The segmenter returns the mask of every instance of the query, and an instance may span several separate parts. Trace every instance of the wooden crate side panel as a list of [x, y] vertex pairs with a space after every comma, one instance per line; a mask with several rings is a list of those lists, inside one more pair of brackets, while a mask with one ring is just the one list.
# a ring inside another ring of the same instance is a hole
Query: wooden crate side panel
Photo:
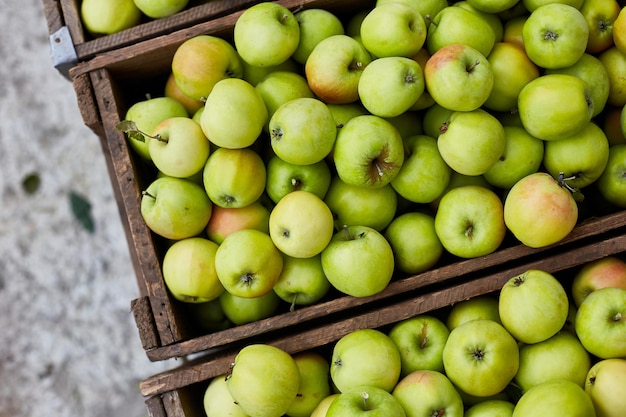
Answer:
[[138, 330], [141, 343], [144, 350], [150, 350], [159, 346], [159, 340], [158, 333], [150, 304], [149, 296], [145, 296], [131, 301], [131, 310]]
[[65, 24], [63, 18], [61, 6], [58, 0], [42, 0], [43, 13], [46, 19], [48, 31], [49, 34], [52, 34], [59, 30]]
[[148, 398], [145, 402], [149, 417], [167, 417], [166, 411], [163, 402], [162, 396], [158, 395], [153, 397]]
[[[75, 49], [81, 44], [86, 41], [82, 22], [80, 16], [80, 6], [77, 0], [59, 0], [60, 3], [64, 21], [70, 33]], [[83, 59], [78, 55], [79, 60]]]
[[72, 79], [72, 83], [75, 93], [79, 110], [84, 124], [88, 127], [100, 138], [104, 138], [105, 135], [92, 84], [90, 74], [83, 74]]

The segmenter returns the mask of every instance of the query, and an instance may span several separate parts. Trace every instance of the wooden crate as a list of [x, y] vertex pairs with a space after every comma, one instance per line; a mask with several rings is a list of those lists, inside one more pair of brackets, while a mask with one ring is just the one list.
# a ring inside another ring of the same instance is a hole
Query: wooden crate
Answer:
[[[365, 328], [388, 329], [395, 323], [422, 314], [428, 314], [443, 317], [450, 307], [458, 302], [482, 295], [489, 294], [496, 297], [503, 284], [510, 278], [531, 269], [539, 269], [552, 273], [562, 284], [569, 293], [573, 276], [582, 265], [609, 255], [626, 256], [626, 235], [619, 233], [590, 243], [547, 256], [458, 284], [421, 294], [414, 292], [403, 300], [374, 308], [364, 313], [351, 316], [346, 316], [317, 327], [290, 333], [285, 332], [281, 337], [266, 340], [262, 342], [281, 348], [291, 354], [312, 350], [319, 350], [329, 357], [329, 352], [336, 341], [350, 332]], [[163, 372], [141, 381], [140, 388], [142, 395], [146, 397], [146, 404], [151, 416], [184, 417], [204, 416], [202, 408], [202, 396], [206, 387], [212, 378], [227, 373], [239, 349], [232, 349], [219, 354], [202, 356], [177, 368]]]
[[[124, 136], [116, 127], [129, 107], [148, 93], [158, 96], [169, 72], [172, 57], [178, 46], [187, 39], [202, 34], [210, 34], [231, 39], [234, 25], [241, 11], [208, 21], [159, 37], [101, 54], [73, 68], [70, 73], [79, 97], [83, 88], [91, 88], [91, 101], [80, 110], [91, 117], [86, 123], [99, 132], [127, 237], [141, 295], [131, 304], [143, 346], [149, 359], [155, 361], [185, 356], [218, 348], [224, 348], [256, 338], [261, 339], [273, 337], [287, 330], [296, 331], [321, 325], [334, 315], [356, 314], [366, 309], [419, 292], [432, 292], [433, 288], [449, 285], [523, 265], [533, 259], [543, 259], [586, 244], [608, 231], [616, 231], [626, 226], [626, 211], [608, 210], [587, 213], [581, 217], [581, 222], [567, 238], [557, 244], [545, 248], [533, 249], [520, 244], [509, 236], [499, 250], [487, 256], [465, 260], [446, 257], [432, 270], [410, 277], [397, 277], [386, 290], [372, 297], [356, 298], [334, 293], [321, 303], [299, 308], [292, 313], [286, 309], [271, 318], [221, 331], [204, 334], [191, 326], [184, 304], [173, 299], [168, 292], [162, 276], [160, 265], [164, 248], [163, 241], [149, 231], [140, 213], [141, 192], [149, 183], [149, 172], [131, 151]], [[293, 10], [303, 7], [321, 7], [341, 14], [372, 6], [372, 1], [347, 0], [340, 2], [325, 0], [281, 0], [280, 3]]]

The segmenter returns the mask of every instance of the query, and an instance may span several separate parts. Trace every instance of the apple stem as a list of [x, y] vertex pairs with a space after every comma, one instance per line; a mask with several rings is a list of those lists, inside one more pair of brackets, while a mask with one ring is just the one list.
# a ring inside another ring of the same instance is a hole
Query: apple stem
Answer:
[[435, 25], [433, 26], [437, 27], [437, 25], [432, 18], [430, 14], [426, 14], [424, 17], [425, 21], [430, 24]]
[[350, 233], [348, 226], [344, 224], [342, 228], [347, 239], [345, 240], [352, 240], [353, 238], [351, 234]]
[[360, 393], [363, 400], [363, 404], [364, 410], [369, 410], [369, 404], [368, 400], [369, 398], [369, 394], [366, 392], [364, 391]]
[[571, 186], [565, 182], [577, 179], [575, 175], [565, 178], [564, 176], [564, 172], [560, 172], [558, 175], [557, 181], [560, 186], [567, 189], [569, 191], [573, 193], [577, 192], [578, 190], [574, 187]]
[[480, 64], [480, 62], [479, 60], [475, 60], [473, 64], [466, 68], [466, 72], [470, 73], [471, 72], [475, 69], [474, 68]]
[[290, 312], [291, 312], [295, 311], [295, 307], [298, 295], [297, 293], [295, 294], [294, 294], [292, 302], [290, 306]]
[[146, 196], [152, 198], [156, 200], [156, 197], [151, 194], [147, 191], [142, 191], [142, 196]]

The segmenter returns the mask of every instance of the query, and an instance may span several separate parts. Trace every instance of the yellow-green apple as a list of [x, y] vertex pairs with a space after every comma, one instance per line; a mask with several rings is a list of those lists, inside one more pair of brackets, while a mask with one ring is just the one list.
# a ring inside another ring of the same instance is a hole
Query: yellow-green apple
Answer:
[[523, 35], [523, 26], [529, 14], [523, 14], [523, 15], [514, 17], [503, 22], [503, 42], [513, 44], [521, 48], [525, 52], [524, 48]]
[[221, 308], [228, 320], [235, 325], [241, 325], [264, 319], [270, 317], [275, 314], [281, 302], [281, 300], [274, 291], [270, 291], [257, 297], [241, 297], [233, 294], [225, 290], [218, 298]]
[[433, 214], [422, 212], [414, 211], [401, 214], [394, 218], [385, 230], [384, 235], [389, 242], [393, 250], [395, 266], [397, 270], [409, 275], [417, 274], [428, 270], [437, 264], [443, 253], [443, 247], [436, 233]]
[[132, 0], [83, 0], [80, 4], [80, 15], [81, 21], [87, 31], [94, 37], [99, 37], [113, 34], [137, 25], [141, 22], [142, 13]]
[[605, 67], [608, 73], [610, 85], [609, 94], [607, 101], [610, 105], [621, 107], [626, 105], [626, 79], [623, 75], [626, 71], [626, 52], [621, 52], [616, 46], [612, 46], [601, 53], [598, 57]]
[[541, 68], [558, 68], [567, 67], [574, 64], [585, 52], [589, 36], [589, 27], [585, 18], [577, 8], [561, 3], [549, 3], [541, 6], [532, 11], [523, 26], [523, 38], [525, 51], [530, 59]]
[[404, 409], [398, 400], [389, 392], [374, 386], [362, 385], [364, 386], [357, 386], [339, 394], [337, 398], [331, 403], [326, 413], [326, 417], [363, 417], [367, 416], [376, 417], [385, 417], [389, 416], [402, 417], [406, 416]]
[[520, 342], [528, 344], [537, 343], [549, 339], [562, 329], [568, 316], [569, 304], [567, 294], [562, 284], [551, 274], [545, 271], [537, 269], [530, 269], [521, 274], [510, 278], [502, 287], [499, 293], [499, 312], [501, 323], [512, 336]]
[[322, 399], [318, 405], [313, 411], [309, 417], [327, 417], [327, 413], [328, 409], [333, 401], [341, 394], [335, 392]]
[[[423, 92], [415, 103], [411, 106], [410, 110], [417, 111], [427, 109], [432, 106], [435, 102], [434, 100], [426, 88], [425, 87]], [[419, 64], [423, 74], [425, 67], [426, 63], [431, 56], [427, 49], [424, 47], [417, 53], [410, 58], [413, 59]]]
[[466, 44], [457, 43], [444, 46], [433, 53], [426, 63], [424, 70], [425, 85], [429, 93], [436, 103], [448, 109], [456, 111], [473, 111], [483, 105], [490, 95], [494, 84], [494, 73], [488, 60], [481, 52]]
[[572, 281], [571, 288], [572, 298], [577, 308], [588, 295], [598, 289], [608, 287], [616, 287], [626, 289], [626, 261], [615, 255], [609, 255], [602, 258], [584, 263], [575, 274]]
[[204, 107], [204, 101], [195, 99], [186, 95], [181, 91], [176, 82], [173, 72], [170, 72], [165, 84], [164, 89], [164, 96], [174, 99], [181, 103], [187, 111], [187, 115], [193, 117], [198, 111]]
[[400, 2], [405, 3], [410, 6], [416, 8], [424, 18], [427, 28], [430, 24], [430, 20], [439, 12], [449, 5], [446, 0], [377, 0], [375, 5], [379, 6], [385, 3], [394, 2]]
[[204, 230], [211, 216], [212, 204], [202, 186], [190, 180], [165, 176], [157, 179], [150, 183], [142, 194], [140, 206], [142, 217], [150, 229], [158, 235], [171, 240], [177, 240], [198, 235]]
[[519, 350], [519, 369], [515, 376], [514, 381], [523, 392], [543, 382], [559, 379], [569, 380], [584, 388], [586, 376], [591, 366], [591, 357], [580, 342], [575, 334], [562, 330], [544, 341], [528, 344], [521, 344]]
[[364, 18], [360, 27], [360, 39], [362, 43], [372, 56], [379, 58], [384, 57], [411, 57], [421, 49], [426, 39], [427, 30], [423, 16], [417, 9], [407, 4], [399, 2], [389, 2], [382, 4], [377, 4]]
[[163, 18], [172, 15], [181, 11], [187, 7], [189, 0], [133, 0], [135, 4], [141, 11], [144, 14], [150, 18], [155, 19]]
[[215, 268], [215, 256], [218, 247], [216, 243], [202, 237], [192, 237], [175, 241], [166, 251], [162, 263], [163, 279], [170, 293], [178, 300], [191, 303], [202, 303], [216, 299], [224, 292], [224, 288], [218, 278]]
[[417, 370], [403, 377], [392, 391], [392, 395], [400, 402], [406, 413], [407, 417], [430, 416], [463, 417], [463, 404], [461, 396], [448, 378], [441, 372], [430, 370]]
[[299, 370], [301, 378], [298, 393], [285, 414], [289, 417], [310, 417], [311, 414], [322, 400], [331, 394], [331, 389], [329, 379], [330, 366], [328, 361], [325, 357], [318, 353], [313, 351], [298, 352], [292, 356]]
[[323, 101], [316, 98], [304, 97], [293, 99], [281, 105], [272, 116], [269, 122], [270, 141], [272, 149], [277, 156], [289, 163], [303, 165], [313, 164], [323, 160], [330, 153], [333, 148], [337, 134], [337, 127], [331, 112]]
[[442, 129], [437, 139], [437, 144], [440, 155], [451, 169], [462, 174], [474, 176], [484, 174], [502, 157], [505, 148], [506, 138], [503, 126], [497, 118], [485, 110], [479, 108], [471, 111], [454, 111]]
[[217, 205], [213, 206], [212, 213], [206, 228], [207, 237], [218, 244], [222, 243], [226, 236], [236, 231], [244, 229], [253, 229], [269, 233], [269, 219], [270, 211], [261, 201], [256, 201], [246, 206], [237, 208], [231, 207], [221, 207]]
[[399, 380], [401, 372], [401, 358], [397, 347], [388, 335], [379, 330], [366, 328], [352, 331], [341, 337], [333, 346], [330, 364], [330, 374], [332, 382], [340, 394], [361, 385], [373, 386], [391, 392]]
[[264, 163], [259, 154], [249, 148], [234, 149], [218, 148], [209, 156], [203, 171], [203, 180], [206, 193], [214, 204], [224, 207], [235, 208], [244, 207], [258, 200], [264, 192], [266, 181], [266, 169]]
[[358, 92], [362, 104], [370, 113], [381, 117], [388, 118], [399, 116], [408, 111], [417, 101], [424, 92], [425, 87], [423, 71], [418, 62], [410, 58], [399, 56], [391, 56], [374, 59], [363, 71], [358, 84]]
[[403, 320], [393, 325], [388, 334], [397, 346], [401, 356], [402, 372], [403, 377], [415, 371], [422, 370], [429, 370], [443, 372], [443, 362], [442, 353], [449, 334], [449, 330], [443, 322], [438, 318], [432, 315], [425, 314], [421, 314], [414, 317]]
[[[583, 129], [590, 121], [594, 113], [594, 106], [591, 91], [587, 83], [580, 78], [569, 74], [545, 74], [527, 83], [520, 92], [518, 98], [518, 110], [523, 127], [532, 135], [544, 140], [553, 140], [565, 138]], [[563, 103], [569, 103], [565, 107]]]
[[479, 319], [488, 319], [501, 324], [501, 321], [499, 316], [498, 299], [490, 295], [481, 295], [454, 304], [447, 315], [446, 320], [447, 327], [451, 330], [468, 321]]
[[358, 83], [363, 70], [372, 60], [371, 55], [359, 41], [347, 35], [333, 35], [319, 42], [311, 52], [305, 64], [305, 75], [311, 89], [323, 102], [336, 104], [351, 103], [358, 101]]
[[491, 399], [482, 401], [475, 404], [466, 409], [464, 417], [512, 417], [513, 412], [515, 405], [511, 401], [500, 399]]
[[617, 17], [613, 23], [613, 39], [615, 47], [620, 51], [626, 55], [626, 10], [621, 2], [622, 7]]
[[564, 239], [574, 228], [578, 219], [578, 206], [571, 193], [562, 182], [554, 178], [550, 174], [540, 171], [528, 175], [516, 182], [507, 194], [504, 203], [504, 220], [507, 227], [522, 244], [535, 248], [548, 246]]
[[321, 253], [331, 240], [334, 230], [334, 220], [331, 210], [321, 198], [309, 191], [298, 190], [287, 194], [278, 202], [270, 212], [269, 227], [271, 238], [277, 248], [285, 255], [301, 258], [308, 258]]
[[612, 204], [621, 208], [626, 208], [626, 144], [613, 145], [609, 149], [609, 156], [606, 167], [597, 182], [597, 187], [604, 198]]
[[[483, 175], [476, 176], [472, 176], [461, 174], [455, 171], [452, 171], [448, 185], [442, 196], [446, 194], [446, 192], [458, 187], [467, 185], [471, 185], [480, 186], [489, 189], [493, 190], [494, 189], [485, 179]], [[429, 206], [430, 210], [437, 210], [441, 197], [432, 202]]]
[[368, 226], [380, 231], [386, 228], [396, 215], [397, 207], [397, 194], [389, 184], [382, 187], [373, 188], [349, 184], [334, 176], [331, 181], [329, 188], [324, 200], [333, 214], [336, 231], [345, 226]]
[[487, 13], [494, 14], [506, 11], [517, 4], [519, 0], [467, 0], [467, 2], [475, 8], [483, 12]]
[[314, 94], [309, 87], [307, 82], [303, 75], [292, 71], [272, 71], [255, 85], [255, 88], [262, 98], [267, 108], [268, 116], [267, 123], [269, 121], [278, 108], [283, 104], [291, 100], [304, 97], [313, 98]]
[[215, 265], [219, 280], [227, 291], [236, 296], [249, 298], [261, 296], [272, 290], [282, 271], [283, 255], [274, 245], [269, 235], [254, 229], [244, 229], [228, 235], [219, 246], [215, 258]]
[[423, 128], [423, 133], [428, 136], [435, 138], [437, 138], [447, 126], [447, 122], [454, 111], [444, 107], [435, 102], [433, 105], [429, 107], [424, 111], [422, 124]]
[[585, 0], [579, 9], [587, 21], [589, 28], [589, 38], [587, 44], [586, 51], [591, 54], [597, 54], [610, 47], [614, 44], [613, 35], [613, 26], [615, 21], [620, 13], [621, 7], [617, 0]]
[[284, 415], [297, 395], [301, 377], [296, 363], [292, 356], [280, 348], [271, 345], [258, 343], [245, 346], [236, 354], [227, 382], [228, 389], [233, 399], [243, 410], [248, 416], [269, 417], [278, 417]]
[[519, 180], [528, 175], [538, 171], [541, 166], [544, 155], [544, 141], [533, 136], [520, 126], [503, 126], [505, 135], [505, 147], [502, 156], [482, 175], [488, 183], [496, 187], [504, 189], [509, 189]]
[[390, 183], [398, 173], [404, 161], [404, 147], [402, 138], [396, 128], [388, 121], [383, 118], [369, 114], [351, 118], [338, 132], [333, 152], [333, 160], [338, 176], [346, 183], [359, 186], [382, 187]]
[[[494, 42], [501, 42], [503, 38], [503, 20], [496, 13], [488, 12], [481, 10], [469, 1], [463, 0], [461, 1], [457, 1], [452, 4], [455, 6], [461, 7], [472, 12], [476, 14], [480, 17], [487, 22], [492, 29], [494, 33]], [[492, 0], [486, 0], [489, 1], [494, 1]], [[512, 1], [510, 0], [504, 0], [507, 1]]]
[[585, 393], [584, 389], [572, 381], [562, 379], [542, 383], [532, 388], [522, 395], [515, 407], [512, 417], [532, 417], [540, 415], [552, 415], [562, 417], [595, 417], [596, 415], [593, 404], [589, 396]]
[[238, 78], [243, 75], [243, 71], [240, 57], [231, 43], [219, 37], [210, 35], [199, 35], [188, 39], [178, 46], [172, 58], [171, 68], [176, 84], [182, 93], [196, 100], [204, 100], [208, 97], [214, 86], [220, 80], [233, 77]]
[[442, 354], [445, 373], [452, 383], [465, 393], [475, 396], [486, 397], [500, 393], [513, 379], [519, 367], [519, 351], [517, 342], [503, 326], [491, 320], [485, 319], [479, 319], [466, 322], [451, 330]]
[[599, 122], [609, 141], [609, 145], [626, 144], [626, 111], [623, 111], [624, 106], [620, 107], [616, 106], [606, 105], [601, 118], [599, 118]]
[[283, 268], [278, 280], [273, 289], [280, 298], [291, 305], [291, 311], [295, 310], [295, 305], [310, 305], [322, 299], [332, 287], [324, 273], [321, 262], [321, 255], [319, 254], [312, 257], [306, 258], [297, 258], [285, 255], [283, 257]]
[[289, 72], [300, 73], [301, 69], [300, 64], [291, 58], [277, 65], [271, 66], [258, 66], [252, 65], [242, 60], [243, 73], [242, 78], [254, 86], [255, 86], [266, 77], [273, 72]]
[[224, 417], [248, 417], [246, 413], [241, 408], [233, 399], [228, 388], [227, 379], [228, 379], [226, 373], [212, 378], [203, 395], [203, 408], [207, 416]]
[[517, 101], [520, 92], [525, 85], [536, 78], [540, 75], [538, 67], [529, 59], [523, 49], [513, 43], [501, 42], [497, 42], [494, 46], [491, 52], [487, 57], [494, 75], [494, 83], [491, 92], [484, 105], [487, 109], [495, 111], [511, 111], [517, 108]]
[[196, 326], [201, 331], [208, 333], [216, 332], [230, 328], [232, 324], [225, 315], [219, 303], [219, 297], [208, 302], [196, 303], [185, 303], [185, 314], [188, 314], [191, 321], [192, 325]]
[[435, 230], [444, 248], [453, 255], [464, 258], [474, 258], [492, 253], [498, 248], [504, 239], [506, 231], [503, 215], [503, 204], [497, 194], [489, 189], [481, 186], [469, 185], [451, 189], [444, 194], [439, 203], [435, 216]]
[[[188, 112], [182, 103], [171, 97], [162, 97], [149, 98], [133, 103], [128, 109], [125, 115], [125, 119], [134, 122], [138, 131], [151, 135], [153, 130], [158, 124], [167, 119], [175, 117], [188, 117]], [[151, 159], [148, 148], [149, 140], [142, 134], [140, 134], [143, 140], [140, 140], [133, 135], [128, 135], [128, 139], [132, 150], [138, 154], [143, 159], [148, 161]]]
[[585, 0], [522, 0], [520, 1], [529, 12], [533, 11], [537, 8], [544, 5], [554, 3], [560, 3], [564, 4], [569, 5], [579, 10]]
[[608, 359], [597, 361], [589, 371], [585, 383], [585, 392], [590, 396], [595, 408], [597, 417], [617, 417], [621, 416], [622, 410], [626, 409], [626, 359], [620, 358]]
[[357, 116], [369, 114], [369, 112], [364, 108], [360, 102], [353, 102], [355, 103], [336, 104], [328, 103], [327, 105], [332, 114], [336, 124], [337, 128], [340, 129], [352, 118]]
[[245, 9], [235, 22], [233, 36], [234, 45], [241, 58], [249, 64], [257, 66], [271, 66], [278, 65], [289, 59], [297, 48], [300, 40], [300, 30], [298, 22], [292, 12], [283, 5], [270, 2], [262, 2]]
[[605, 287], [592, 292], [585, 298], [578, 308], [575, 319], [575, 332], [586, 350], [600, 359], [617, 358], [626, 358], [626, 289], [614, 287]]
[[335, 35], [343, 35], [345, 32], [342, 21], [335, 14], [328, 10], [320, 8], [314, 8], [296, 11], [294, 15], [299, 25], [300, 30], [299, 43], [291, 58], [300, 64], [304, 65], [311, 52], [320, 41], [328, 37]]
[[330, 242], [321, 254], [322, 266], [325, 274], [332, 286], [342, 293], [356, 297], [365, 297], [377, 294], [387, 287], [393, 275], [394, 267], [394, 256], [391, 246], [381, 233], [372, 228], [365, 226], [347, 226], [334, 234]]
[[312, 193], [323, 199], [328, 191], [331, 181], [331, 170], [326, 160], [322, 160], [316, 163], [305, 165], [301, 165], [288, 162], [275, 155], [268, 160], [266, 167], [266, 193], [275, 204], [287, 194], [293, 191], [300, 190], [307, 191]]

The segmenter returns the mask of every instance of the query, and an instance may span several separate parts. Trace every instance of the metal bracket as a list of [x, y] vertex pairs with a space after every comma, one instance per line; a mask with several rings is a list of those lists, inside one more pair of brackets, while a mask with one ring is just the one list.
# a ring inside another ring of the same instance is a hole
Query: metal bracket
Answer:
[[66, 25], [57, 30], [57, 31], [50, 35], [50, 51], [53, 64], [58, 71], [69, 80], [69, 69], [76, 65], [78, 63], [78, 59], [71, 37], [69, 30]]

